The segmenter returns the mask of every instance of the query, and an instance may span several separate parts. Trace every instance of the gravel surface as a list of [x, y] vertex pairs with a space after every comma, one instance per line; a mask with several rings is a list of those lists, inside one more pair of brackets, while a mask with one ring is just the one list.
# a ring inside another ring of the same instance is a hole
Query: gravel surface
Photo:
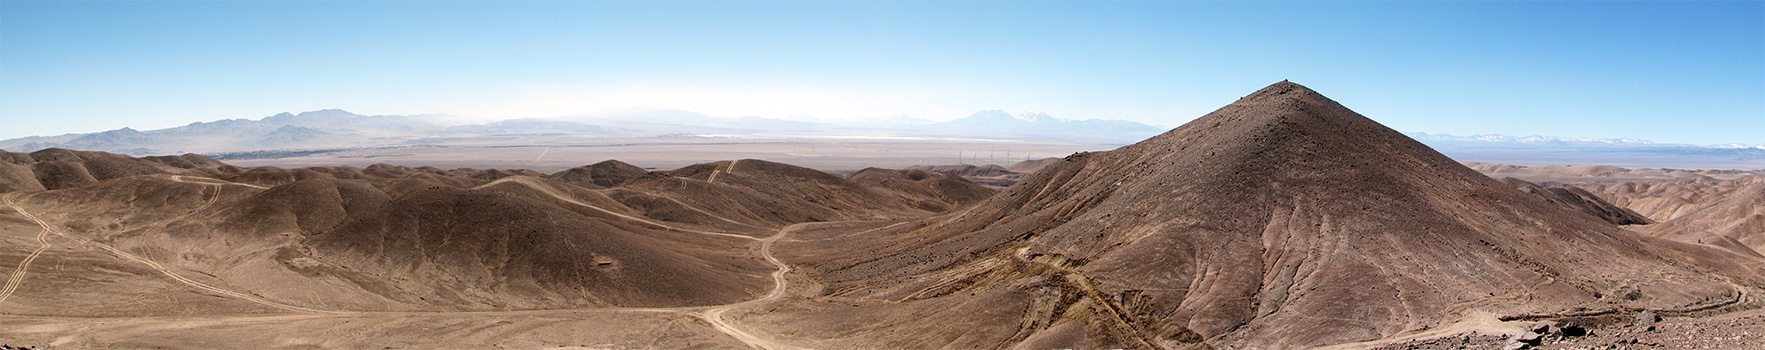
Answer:
[[[1522, 341], [1528, 338], [1525, 334], [1517, 335], [1468, 334], [1400, 343], [1377, 348], [1385, 350], [1484, 349], [1765, 349], [1765, 309], [1697, 318], [1652, 318], [1653, 314], [1633, 315], [1628, 321], [1609, 324], [1610, 320], [1567, 320], [1544, 323], [1542, 333], [1532, 333], [1538, 337], [1535, 344]], [[1586, 328], [1586, 335], [1574, 336], [1564, 334], [1564, 325], [1609, 323], [1605, 325]]]

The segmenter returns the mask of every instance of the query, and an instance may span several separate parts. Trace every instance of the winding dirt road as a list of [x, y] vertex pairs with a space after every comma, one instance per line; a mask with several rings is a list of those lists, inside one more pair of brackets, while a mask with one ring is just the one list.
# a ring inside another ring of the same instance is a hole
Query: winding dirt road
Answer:
[[737, 326], [731, 321], [724, 318], [723, 314], [731, 309], [778, 300], [785, 295], [788, 284], [786, 276], [792, 269], [772, 254], [772, 245], [786, 236], [789, 232], [809, 223], [800, 223], [787, 226], [778, 230], [775, 234], [765, 238], [756, 238], [742, 235], [690, 229], [668, 225], [648, 219], [619, 213], [578, 201], [571, 197], [557, 192], [542, 184], [537, 184], [528, 179], [517, 177], [507, 177], [478, 187], [485, 187], [504, 182], [514, 182], [534, 189], [560, 200], [619, 217], [682, 232], [749, 239], [760, 242], [759, 255], [777, 269], [770, 275], [774, 281], [774, 288], [765, 296], [752, 300], [717, 306], [710, 306], [671, 308], [643, 308], [621, 309], [626, 311], [677, 312], [687, 312], [698, 311], [694, 315], [708, 322], [716, 329], [754, 348], [771, 350], [792, 348], [750, 333]]
[[[517, 177], [512, 177], [494, 181], [479, 188], [505, 182], [513, 182], [539, 191], [560, 200], [620, 218], [636, 221], [674, 231], [752, 240], [759, 243], [758, 255], [777, 269], [770, 274], [774, 284], [772, 290], [759, 298], [723, 305], [657, 308], [592, 308], [536, 310], [421, 312], [349, 311], [323, 310], [287, 304], [213, 286], [179, 275], [157, 262], [120, 250], [109, 245], [75, 237], [59, 230], [52, 224], [27, 211], [15, 202], [20, 193], [8, 193], [0, 197], [2, 202], [42, 228], [37, 239], [42, 245], [22, 262], [0, 293], [0, 302], [10, 295], [21, 283], [29, 263], [51, 246], [47, 239], [51, 234], [98, 248], [116, 256], [145, 265], [178, 282], [200, 290], [311, 316], [384, 315], [427, 316], [452, 315], [541, 315], [598, 312], [651, 312], [684, 314], [703, 319], [716, 329], [754, 348], [771, 350], [794, 348], [746, 331], [723, 315], [730, 310], [779, 300], [787, 294], [788, 281], [785, 276], [793, 269], [771, 253], [774, 243], [784, 238], [791, 232], [811, 223], [798, 223], [781, 228], [773, 235], [763, 238], [729, 233], [705, 231], [674, 226], [649, 219], [620, 213], [579, 201], [544, 185]], [[215, 186], [216, 190], [204, 204], [192, 212], [173, 219], [177, 221], [208, 208], [219, 199], [221, 186], [236, 185], [262, 189], [266, 187], [198, 177], [172, 176], [173, 181]]]
[[760, 251], [761, 256], [778, 269], [772, 275], [775, 285], [772, 291], [762, 298], [706, 309], [696, 315], [709, 322], [717, 329], [743, 342], [751, 347], [770, 350], [792, 348], [745, 331], [738, 327], [731, 321], [724, 318], [723, 314], [731, 309], [775, 301], [785, 296], [788, 285], [787, 275], [792, 269], [774, 256], [771, 249], [774, 243], [784, 237], [791, 231], [808, 223], [798, 223], [781, 228], [775, 235], [759, 240], [761, 244]]

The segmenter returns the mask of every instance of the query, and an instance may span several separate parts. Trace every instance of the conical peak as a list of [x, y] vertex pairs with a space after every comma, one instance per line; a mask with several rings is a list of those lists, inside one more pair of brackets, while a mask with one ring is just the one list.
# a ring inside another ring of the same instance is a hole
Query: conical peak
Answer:
[[1310, 137], [1338, 134], [1346, 130], [1360, 130], [1385, 128], [1328, 98], [1302, 85], [1283, 80], [1247, 95], [1234, 102], [1175, 129], [1170, 132], [1141, 143], [1188, 143], [1204, 138], [1235, 143], [1269, 141], [1267, 137], [1258, 136], [1272, 132], [1287, 133]]
[[[1297, 128], [1312, 132], [1339, 132], [1349, 130], [1388, 129], [1321, 94], [1302, 85], [1284, 80], [1259, 90], [1198, 120], [1208, 123], [1235, 124], [1239, 127], [1258, 128]], [[1392, 132], [1381, 135], [1387, 137], [1396, 133]]]
[[1241, 99], [1246, 101], [1253, 100], [1259, 100], [1275, 98], [1323, 98], [1320, 94], [1302, 85], [1285, 80], [1283, 80], [1259, 90]]
[[[1360, 166], [1383, 159], [1419, 159], [1430, 167], [1457, 168], [1462, 166], [1402, 134], [1361, 115], [1304, 86], [1286, 80], [1257, 91], [1233, 103], [1164, 134], [1113, 152], [1129, 158], [1156, 157], [1173, 167], [1218, 169], [1232, 175], [1250, 168], [1270, 168], [1317, 169], [1341, 166], [1354, 171], [1400, 167], [1397, 163], [1373, 167]], [[1467, 169], [1458, 173], [1477, 175]]]

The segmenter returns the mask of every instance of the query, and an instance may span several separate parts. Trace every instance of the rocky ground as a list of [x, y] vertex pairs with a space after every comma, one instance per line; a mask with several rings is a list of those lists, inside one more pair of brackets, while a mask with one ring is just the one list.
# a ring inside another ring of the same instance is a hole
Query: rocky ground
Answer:
[[[1765, 309], [1723, 315], [1708, 316], [1703, 318], [1662, 318], [1651, 313], [1633, 315], [1630, 320], [1599, 320], [1589, 319], [1544, 323], [1532, 328], [1533, 332], [1516, 335], [1474, 334], [1405, 342], [1377, 348], [1383, 350], [1478, 349], [1735, 349], [1765, 349]], [[1596, 325], [1584, 329], [1579, 324]]]

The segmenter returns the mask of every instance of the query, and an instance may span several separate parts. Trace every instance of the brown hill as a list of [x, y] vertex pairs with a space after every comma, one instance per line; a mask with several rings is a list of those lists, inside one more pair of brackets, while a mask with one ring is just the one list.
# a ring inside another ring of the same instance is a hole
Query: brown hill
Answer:
[[[1024, 347], [1301, 348], [1382, 339], [1516, 319], [1653, 310], [1690, 310], [1729, 305], [1760, 284], [1759, 261], [1718, 250], [1644, 237], [1514, 190], [1297, 84], [1282, 81], [1163, 135], [1109, 152], [1077, 154], [1044, 169], [974, 207], [922, 221], [854, 233], [798, 235], [804, 242], [785, 245], [783, 258], [820, 282], [818, 299], [847, 301], [851, 307], [803, 307], [804, 316], [761, 317], [806, 338], [852, 341], [825, 345], [879, 344], [883, 347]], [[1007, 326], [997, 332], [980, 333], [913, 326], [927, 317]], [[833, 327], [793, 322], [789, 319], [823, 320], [833, 313], [854, 315]], [[844, 329], [900, 325], [893, 334], [851, 334]]]
[[481, 180], [495, 180], [513, 176], [543, 177], [544, 174], [525, 169], [514, 169], [510, 170], [496, 169], [488, 169], [477, 172], [469, 177]]
[[925, 165], [909, 167], [904, 170], [914, 170], [940, 174], [959, 176], [973, 182], [991, 186], [1004, 187], [1011, 185], [1028, 175], [1027, 172], [1017, 172], [995, 165], [990, 164], [982, 166], [964, 165]]
[[[756, 241], [798, 222], [921, 216], [985, 197], [990, 191], [959, 179], [933, 175], [901, 184], [862, 184], [814, 170], [755, 160], [713, 163], [666, 173], [652, 173], [614, 161], [584, 167], [588, 187], [545, 178], [526, 170], [416, 168], [378, 164], [367, 167], [235, 168], [197, 156], [136, 158], [62, 150], [18, 157], [36, 167], [60, 167], [75, 175], [92, 168], [119, 175], [130, 169], [157, 169], [164, 173], [55, 182], [61, 189], [20, 188], [19, 205], [76, 238], [114, 248], [114, 255], [94, 250], [92, 266], [136, 267], [132, 277], [68, 274], [65, 295], [100, 295], [152, 285], [154, 292], [177, 296], [190, 293], [158, 277], [176, 275], [250, 307], [208, 302], [181, 309], [116, 310], [84, 306], [79, 299], [58, 303], [92, 310], [97, 314], [155, 315], [247, 313], [280, 310], [421, 311], [693, 306], [727, 304], [755, 298], [771, 287], [773, 266], [754, 254]], [[31, 168], [8, 161], [16, 177], [31, 176], [18, 185], [40, 184]], [[152, 261], [165, 272], [139, 271], [139, 261]], [[115, 283], [85, 286], [70, 281], [102, 278]]]
[[1673, 219], [1648, 228], [1644, 232], [1654, 235], [1679, 240], [1717, 245], [1756, 255], [1765, 252], [1765, 178], [1751, 179], [1751, 184], [1739, 188], [1712, 202], [1698, 205]]
[[1049, 158], [1027, 160], [1015, 163], [1006, 167], [1010, 171], [1022, 173], [1031, 173], [1041, 169], [1042, 167], [1059, 162], [1062, 158], [1051, 157]]
[[589, 188], [604, 187], [613, 187], [628, 180], [645, 175], [648, 171], [636, 166], [615, 160], [609, 160], [589, 165], [568, 169], [552, 174], [549, 178]]
[[103, 152], [79, 151], [56, 148], [49, 148], [26, 154], [0, 151], [0, 169], [0, 192], [34, 189], [60, 189], [90, 185], [100, 181], [139, 175], [163, 174], [212, 175], [233, 171], [236, 169], [209, 158], [193, 154], [139, 158]]
[[1706, 176], [1689, 176], [1657, 181], [1594, 181], [1574, 184], [1580, 187], [1585, 188], [1616, 205], [1631, 209], [1656, 221], [1668, 222], [1690, 213], [1698, 208], [1722, 201], [1736, 194], [1757, 177], [1745, 177], [1730, 179], [1722, 179]]
[[919, 217], [930, 213], [914, 205], [918, 200], [887, 195], [870, 189], [845, 178], [817, 170], [756, 159], [738, 160], [699, 164], [667, 172], [665, 176], [650, 176], [628, 181], [626, 187], [647, 190], [699, 208], [704, 208], [748, 222], [781, 226], [789, 223]]
[[494, 309], [519, 309], [597, 306], [643, 307], [705, 305], [735, 302], [764, 293], [770, 268], [745, 251], [748, 240], [673, 228], [634, 216], [639, 212], [620, 206], [616, 201], [529, 177], [510, 177], [505, 180], [470, 190], [438, 185], [406, 186], [384, 209], [356, 217], [331, 230], [314, 235], [305, 243], [312, 246], [311, 258], [381, 280], [393, 299]]
[[1546, 200], [1572, 210], [1582, 212], [1616, 225], [1634, 225], [1655, 223], [1653, 221], [1631, 210], [1610, 204], [1587, 190], [1577, 187], [1545, 187], [1529, 182], [1514, 178], [1503, 178], [1501, 181], [1523, 192], [1537, 195]]
[[917, 170], [893, 170], [877, 168], [866, 168], [847, 177], [852, 181], [868, 188], [894, 192], [899, 198], [924, 198], [933, 200], [921, 200], [914, 206], [930, 211], [942, 211], [974, 203], [992, 195], [998, 191], [967, 180], [960, 176], [933, 173]]
[[430, 179], [434, 174], [413, 173], [399, 179], [339, 180], [322, 171], [302, 169], [284, 172], [306, 175], [273, 177], [299, 179], [269, 188], [202, 178], [181, 178], [161, 175], [120, 178], [69, 189], [30, 193], [17, 200], [74, 235], [141, 257], [212, 286], [299, 308], [338, 310], [486, 310], [592, 307], [642, 307], [726, 304], [764, 294], [772, 267], [748, 251], [754, 240], [731, 234], [694, 229], [695, 225], [662, 223], [597, 192], [526, 176], [511, 176], [489, 185], [466, 189]]
[[959, 165], [927, 165], [915, 166], [904, 169], [907, 170], [918, 170], [936, 173], [954, 175], [968, 177], [993, 177], [1016, 173], [998, 165], [990, 164], [980, 166], [964, 164]]
[[41, 190], [44, 189], [42, 182], [38, 180], [34, 170], [31, 166], [7, 161], [0, 161], [0, 193], [16, 191]]

